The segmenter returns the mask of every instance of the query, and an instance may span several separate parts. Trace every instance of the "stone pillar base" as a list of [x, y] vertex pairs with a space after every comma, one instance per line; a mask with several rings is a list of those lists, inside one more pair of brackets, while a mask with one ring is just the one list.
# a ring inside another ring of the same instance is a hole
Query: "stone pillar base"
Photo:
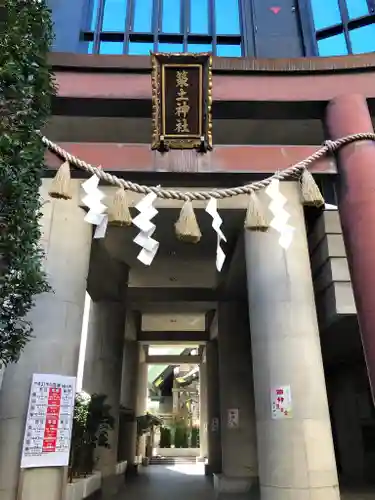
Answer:
[[199, 463], [205, 463], [207, 459], [207, 458], [203, 456], [200, 456], [196, 457], [196, 462]]
[[212, 476], [215, 474], [220, 474], [221, 472], [221, 464], [210, 463], [208, 460], [205, 464], [205, 475], [208, 476]]
[[221, 500], [228, 498], [239, 500], [257, 500], [260, 498], [259, 489], [259, 482], [257, 477], [230, 477], [223, 474], [214, 474], [213, 476], [215, 493], [217, 498]]

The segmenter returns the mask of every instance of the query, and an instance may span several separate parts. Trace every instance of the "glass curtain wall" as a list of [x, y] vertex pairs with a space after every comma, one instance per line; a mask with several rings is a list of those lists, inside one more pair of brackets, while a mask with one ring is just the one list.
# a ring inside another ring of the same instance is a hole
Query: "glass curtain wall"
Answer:
[[88, 53], [112, 54], [148, 55], [150, 51], [161, 52], [211, 52], [215, 55], [220, 56], [239, 57], [245, 55], [244, 50], [242, 12], [242, 0], [90, 0], [82, 37], [88, 44]]
[[375, 51], [375, 0], [310, 0], [310, 7], [315, 30], [317, 54], [321, 56], [334, 56], [366, 53]]

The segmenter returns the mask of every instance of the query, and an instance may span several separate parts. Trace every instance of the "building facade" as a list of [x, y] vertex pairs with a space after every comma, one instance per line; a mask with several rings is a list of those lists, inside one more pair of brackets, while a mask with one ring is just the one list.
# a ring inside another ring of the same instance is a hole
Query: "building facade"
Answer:
[[291, 57], [334, 56], [375, 51], [374, 0], [330, 0], [326, 2], [319, 0], [281, 0], [277, 2], [257, 0], [190, 0], [186, 1], [164, 0], [85, 0], [61, 2], [57, 0], [50, 1], [56, 28], [56, 38], [54, 50], [62, 52], [113, 54], [146, 55], [150, 52], [205, 52], [212, 51], [215, 56], [234, 57]]
[[[108, 450], [100, 456], [99, 465], [107, 488], [119, 462], [133, 463], [137, 454], [135, 422], [120, 419], [124, 407], [137, 416], [146, 412], [148, 365], [156, 361], [143, 346], [169, 344], [201, 346], [195, 360], [181, 358], [181, 363], [200, 364], [201, 399], [201, 449], [218, 494], [231, 492], [263, 500], [324, 500], [357, 499], [355, 488], [366, 488], [375, 495], [373, 483], [375, 419], [371, 389], [375, 382], [375, 294], [375, 240], [373, 233], [375, 174], [375, 146], [371, 140], [355, 142], [310, 164], [325, 199], [326, 210], [301, 206], [298, 180], [280, 183], [296, 233], [288, 251], [279, 246], [277, 233], [244, 231], [243, 221], [248, 199], [243, 195], [218, 203], [226, 237], [226, 264], [220, 274], [215, 269], [216, 236], [201, 201], [195, 207], [203, 237], [198, 245], [185, 245], [175, 240], [172, 229], [181, 205], [178, 201], [158, 199], [154, 206], [159, 210], [156, 235], [161, 244], [155, 261], [149, 268], [138, 263], [133, 229], [110, 227], [104, 240], [93, 240], [91, 226], [83, 220], [80, 171], [72, 181], [72, 201], [51, 200], [43, 206], [42, 244], [46, 251], [46, 269], [55, 293], [39, 297], [31, 318], [36, 332], [17, 365], [6, 367], [0, 393], [0, 500], [61, 500], [63, 472], [58, 468], [27, 469], [20, 480], [20, 456], [32, 373], [51, 373], [76, 376], [82, 347], [85, 292], [91, 297], [83, 371], [83, 388], [90, 393], [106, 393], [118, 422]], [[323, 143], [354, 134], [373, 133], [375, 102], [375, 0], [89, 0], [50, 0], [56, 35], [50, 58], [58, 86], [45, 136], [71, 154], [114, 175], [142, 184], [183, 189], [203, 189], [238, 186], [265, 178], [314, 154]], [[213, 52], [213, 150], [202, 154], [192, 150], [151, 151], [152, 123], [150, 52]], [[273, 418], [271, 402], [274, 390], [291, 391], [291, 418]], [[48, 150], [41, 194], [47, 201], [51, 179], [62, 160]], [[166, 357], [156, 362], [173, 366], [179, 361]], [[141, 199], [129, 194], [131, 207]], [[102, 187], [110, 197], [115, 187]]]

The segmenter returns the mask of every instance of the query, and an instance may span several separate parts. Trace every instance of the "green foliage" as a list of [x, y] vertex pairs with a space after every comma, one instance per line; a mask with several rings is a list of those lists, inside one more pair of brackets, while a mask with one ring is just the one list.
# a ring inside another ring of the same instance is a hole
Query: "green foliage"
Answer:
[[171, 429], [167, 427], [161, 427], [160, 432], [160, 447], [163, 448], [170, 448], [172, 442]]
[[97, 447], [102, 447], [109, 448], [108, 436], [108, 432], [114, 428], [115, 421], [110, 411], [112, 407], [107, 404], [105, 395], [95, 395], [90, 396], [83, 394], [77, 394], [75, 404], [71, 445], [70, 464], [71, 477], [91, 474], [95, 464], [95, 458], [94, 454]]
[[196, 426], [192, 428], [191, 433], [191, 447], [194, 448], [199, 448], [199, 427], [196, 427]]
[[0, 37], [0, 108], [1, 112], [0, 131], [0, 364], [6, 364], [17, 361], [22, 350], [32, 334], [32, 326], [25, 318], [33, 305], [34, 296], [49, 290], [42, 267], [43, 253], [39, 247], [40, 233], [39, 223], [41, 203], [38, 192], [44, 167], [44, 149], [37, 131], [44, 126], [50, 113], [51, 98], [55, 92], [53, 80], [47, 62], [47, 55], [52, 39], [52, 27], [50, 13], [44, 1], [22, 0], [5, 0], [7, 18], [4, 31]]
[[189, 434], [188, 429], [183, 421], [176, 423], [174, 431], [174, 444], [175, 448], [188, 448], [189, 446]]

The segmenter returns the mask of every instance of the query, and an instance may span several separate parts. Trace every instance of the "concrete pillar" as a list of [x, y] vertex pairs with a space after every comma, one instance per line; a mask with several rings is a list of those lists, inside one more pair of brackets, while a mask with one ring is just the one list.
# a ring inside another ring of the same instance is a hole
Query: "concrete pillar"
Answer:
[[90, 309], [83, 383], [83, 390], [90, 394], [96, 394], [108, 396], [105, 402], [111, 406], [111, 413], [115, 420], [115, 428], [107, 434], [110, 448], [97, 447], [96, 454], [98, 459], [97, 468], [102, 472], [103, 478], [114, 476], [117, 460], [120, 396], [124, 330], [124, 305], [120, 302], [115, 302], [102, 300], [97, 302], [92, 302]]
[[218, 343], [216, 338], [207, 343], [206, 348], [207, 378], [207, 421], [208, 425], [207, 436], [207, 440], [208, 462], [206, 468], [206, 474], [221, 473], [222, 467], [221, 433], [220, 396], [219, 370], [218, 353]]
[[[258, 482], [254, 397], [251, 352], [247, 307], [246, 303], [228, 302], [218, 303], [218, 338], [221, 422], [222, 474], [214, 477], [215, 490], [219, 493], [242, 493], [247, 499], [250, 494], [256, 495]], [[238, 423], [233, 425], [229, 421], [229, 417], [234, 413], [238, 415]]]
[[[84, 221], [84, 211], [79, 207], [80, 199], [80, 180], [72, 180], [73, 199], [69, 201], [52, 200], [48, 196], [49, 180], [43, 180], [41, 195], [45, 201], [41, 222], [42, 230], [42, 243], [46, 251], [45, 269], [54, 292], [36, 297], [36, 304], [28, 319], [32, 322], [34, 329], [34, 336], [27, 345], [17, 364], [11, 365], [5, 370], [2, 388], [0, 392], [0, 500], [15, 500], [16, 496], [21, 453], [32, 373], [45, 373], [77, 376], [78, 361], [82, 324], [82, 320], [91, 245], [92, 227]], [[24, 479], [19, 492], [18, 500], [61, 500], [62, 468], [25, 469]]]
[[2, 366], [0, 366], [0, 390], [1, 390], [3, 378], [4, 372], [4, 367]]
[[[375, 217], [375, 202], [373, 194], [375, 189], [375, 143], [371, 141], [353, 143], [340, 149], [338, 156], [338, 168], [339, 174], [338, 181], [338, 204], [344, 239], [357, 311], [365, 357], [369, 375], [372, 397], [375, 402], [375, 296], [373, 292], [373, 284], [375, 280], [375, 233], [370, 229]], [[331, 139], [337, 139], [346, 135], [374, 131], [365, 96], [359, 95], [343, 95], [334, 99], [327, 107], [326, 123]]]
[[175, 377], [179, 375], [176, 375], [176, 372], [174, 372], [173, 384], [172, 393], [172, 410], [173, 414], [177, 415], [179, 411], [179, 393]]
[[202, 361], [200, 366], [199, 377], [199, 417], [200, 421], [199, 430], [200, 454], [200, 460], [203, 461], [207, 458], [207, 368], [206, 357], [204, 353]]
[[145, 353], [142, 347], [139, 350], [138, 379], [137, 382], [137, 393], [136, 408], [137, 416], [141, 415], [145, 413], [147, 409], [148, 391], [148, 365], [145, 361]]
[[[291, 214], [290, 223], [295, 229], [293, 242], [287, 251], [278, 244], [279, 234], [272, 230], [266, 233], [245, 231], [245, 248], [249, 309], [253, 362], [256, 411], [259, 473], [262, 500], [336, 500], [340, 498], [319, 336], [303, 210], [301, 203], [298, 183], [286, 182], [281, 184], [281, 190], [288, 201], [285, 208]], [[281, 386], [290, 386], [292, 398], [292, 411], [288, 418], [273, 419], [271, 411], [271, 390]]]
[[[140, 348], [139, 353], [138, 375], [137, 382], [136, 414], [136, 417], [140, 416], [145, 414], [147, 409], [148, 391], [148, 364], [145, 362], [146, 360], [145, 352], [143, 348]], [[142, 435], [138, 441], [138, 447], [137, 454], [139, 461], [145, 456], [146, 450], [146, 436]]]
[[[121, 404], [125, 409], [128, 415], [129, 420], [124, 417], [125, 421], [121, 430], [119, 442], [119, 454], [122, 460], [127, 460], [129, 468], [135, 463], [136, 457], [136, 415], [137, 388], [139, 357], [139, 343], [127, 336], [134, 326], [134, 322], [131, 313], [128, 313], [126, 318], [125, 337], [122, 374], [121, 393]], [[133, 420], [131, 420], [131, 414], [133, 414]]]

